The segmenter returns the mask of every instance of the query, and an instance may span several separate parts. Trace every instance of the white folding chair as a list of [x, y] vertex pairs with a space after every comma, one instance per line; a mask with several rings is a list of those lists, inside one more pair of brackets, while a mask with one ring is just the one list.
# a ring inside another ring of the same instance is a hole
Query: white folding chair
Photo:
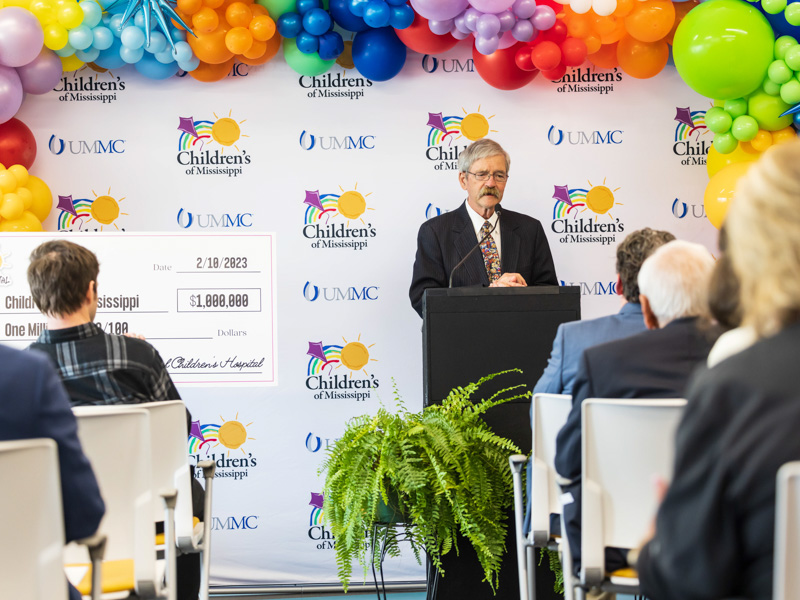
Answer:
[[[195, 525], [193, 521], [190, 465], [187, 442], [186, 408], [183, 400], [143, 403], [136, 406], [147, 411], [150, 418], [150, 445], [152, 461], [152, 490], [155, 496], [171, 488], [178, 491], [174, 514], [165, 521], [165, 553], [168, 566], [168, 583], [174, 566], [176, 548], [183, 553], [201, 553], [201, 577], [200, 600], [208, 600], [209, 588], [212, 488], [215, 466], [214, 461], [201, 461], [197, 466], [202, 469], [205, 481], [205, 497], [204, 512], [206, 521]], [[159, 500], [153, 503], [153, 513], [156, 520], [164, 520], [164, 506]], [[174, 535], [169, 534], [172, 528]]]
[[[144, 410], [127, 406], [73, 407], [78, 425], [78, 434], [85, 454], [90, 460], [106, 505], [106, 512], [98, 530], [107, 537], [105, 559], [102, 564], [102, 584], [103, 598], [127, 598], [132, 591], [140, 598], [166, 597], [163, 578], [157, 567], [151, 494], [149, 414]], [[86, 551], [71, 544], [67, 546], [66, 563], [73, 568], [87, 563]], [[86, 595], [91, 576], [88, 572], [76, 587]]]
[[561, 514], [560, 494], [554, 464], [556, 441], [558, 433], [566, 421], [572, 406], [571, 395], [545, 394], [535, 394], [532, 401], [532, 427], [531, 490], [531, 532], [526, 536], [523, 529], [523, 521], [526, 513], [522, 490], [521, 472], [528, 459], [520, 454], [509, 457], [514, 484], [515, 519], [520, 593], [521, 600], [535, 599], [535, 549], [545, 547], [557, 550], [559, 545], [550, 535], [550, 514]]
[[800, 600], [800, 573], [797, 568], [800, 557], [800, 461], [785, 463], [779, 470], [777, 476], [773, 584], [773, 600]]
[[[668, 481], [672, 474], [674, 459], [674, 436], [686, 403], [684, 399], [643, 400], [610, 400], [588, 399], [582, 403], [582, 470], [581, 555], [580, 585], [585, 589], [596, 587], [609, 591], [629, 594], [638, 592], [638, 580], [633, 572], [607, 576], [605, 569], [605, 547], [632, 549], [639, 545], [650, 528], [659, 504], [653, 476]], [[572, 578], [571, 571], [565, 571], [565, 581]]]

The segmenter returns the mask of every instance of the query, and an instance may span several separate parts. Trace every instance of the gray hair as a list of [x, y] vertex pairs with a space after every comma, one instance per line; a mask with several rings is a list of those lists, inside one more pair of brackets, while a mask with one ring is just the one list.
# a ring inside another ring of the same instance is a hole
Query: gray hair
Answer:
[[706, 248], [699, 244], [679, 240], [665, 243], [645, 260], [639, 272], [638, 279], [640, 294], [646, 296], [661, 328], [674, 319], [708, 315], [708, 295], [709, 281], [714, 265], [714, 259]]
[[504, 156], [506, 164], [506, 172], [510, 171], [510, 156], [502, 147], [499, 143], [487, 138], [483, 138], [474, 142], [461, 153], [458, 158], [458, 170], [462, 173], [469, 171], [475, 161], [493, 156], [500, 155]]

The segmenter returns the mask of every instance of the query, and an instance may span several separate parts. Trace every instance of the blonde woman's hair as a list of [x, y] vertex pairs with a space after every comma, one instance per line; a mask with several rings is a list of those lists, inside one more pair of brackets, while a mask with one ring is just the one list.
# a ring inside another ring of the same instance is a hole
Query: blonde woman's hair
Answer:
[[754, 327], [760, 337], [771, 336], [800, 318], [800, 141], [793, 141], [770, 148], [740, 179], [725, 222], [728, 238], [728, 249], [735, 272], [739, 279], [744, 324]]

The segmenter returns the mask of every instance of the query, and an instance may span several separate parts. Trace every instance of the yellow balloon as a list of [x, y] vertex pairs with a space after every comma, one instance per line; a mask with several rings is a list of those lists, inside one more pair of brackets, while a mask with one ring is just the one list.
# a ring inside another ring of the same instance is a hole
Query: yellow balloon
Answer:
[[23, 202], [24, 210], [30, 210], [33, 204], [33, 195], [31, 191], [26, 187], [19, 187], [15, 192], [22, 201]]
[[42, 225], [32, 213], [25, 210], [20, 218], [13, 220], [4, 219], [0, 221], [0, 232], [8, 233], [23, 232], [42, 232], [43, 230]]
[[4, 0], [4, 6], [9, 7], [14, 6], [23, 8], [27, 10], [29, 6], [30, 0]]
[[15, 220], [20, 218], [25, 210], [23, 200], [17, 193], [8, 193], [3, 195], [2, 200], [0, 203], [0, 216], [8, 220]]
[[85, 63], [78, 58], [74, 54], [67, 57], [60, 57], [62, 63], [62, 67], [65, 72], [75, 71], [83, 66]]
[[797, 139], [797, 134], [794, 128], [792, 126], [776, 131], [772, 132], [772, 140], [774, 145], [785, 143]]
[[66, 28], [62, 25], [58, 23], [51, 23], [43, 26], [44, 38], [44, 45], [51, 50], [59, 50], [65, 47], [68, 42], [68, 33]]
[[34, 214], [39, 221], [44, 222], [48, 216], [52, 208], [53, 202], [53, 197], [51, 191], [45, 182], [36, 176], [30, 175], [28, 181], [26, 188], [31, 192], [33, 199], [31, 206], [29, 210]]
[[0, 193], [9, 193], [15, 191], [19, 184], [14, 174], [11, 171], [7, 170], [0, 173]]
[[761, 153], [755, 153], [747, 152], [741, 142], [734, 151], [728, 154], [720, 154], [713, 145], [708, 153], [706, 164], [709, 177], [713, 177], [718, 172], [725, 167], [731, 164], [743, 162], [751, 162], [757, 160]]
[[736, 186], [739, 180], [751, 166], [752, 162], [738, 162], [726, 166], [716, 173], [709, 181], [704, 194], [704, 206], [706, 215], [713, 226], [719, 229], [723, 222], [730, 204], [734, 197]]
[[29, 175], [27, 170], [22, 164], [16, 164], [9, 167], [7, 171], [13, 174], [17, 181], [18, 186], [25, 186], [28, 180]]

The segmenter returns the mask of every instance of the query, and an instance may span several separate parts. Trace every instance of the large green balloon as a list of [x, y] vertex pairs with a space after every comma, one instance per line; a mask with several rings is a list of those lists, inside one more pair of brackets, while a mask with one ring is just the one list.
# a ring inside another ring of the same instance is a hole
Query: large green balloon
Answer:
[[681, 22], [674, 36], [673, 53], [676, 68], [687, 85], [700, 94], [715, 99], [729, 99], [748, 95], [761, 86], [767, 74], [767, 70], [773, 58], [774, 33], [769, 23], [762, 13], [742, 0], [711, 0], [692, 9]]
[[792, 124], [792, 115], [780, 116], [784, 111], [789, 109], [790, 105], [786, 103], [778, 96], [771, 96], [761, 90], [748, 98], [748, 112], [758, 123], [759, 128], [771, 131], [776, 131], [786, 128]]
[[298, 49], [294, 39], [288, 38], [284, 38], [284, 56], [287, 63], [293, 70], [302, 75], [311, 77], [323, 74], [329, 70], [335, 62], [335, 60], [324, 60], [320, 58], [318, 53], [305, 54]]

